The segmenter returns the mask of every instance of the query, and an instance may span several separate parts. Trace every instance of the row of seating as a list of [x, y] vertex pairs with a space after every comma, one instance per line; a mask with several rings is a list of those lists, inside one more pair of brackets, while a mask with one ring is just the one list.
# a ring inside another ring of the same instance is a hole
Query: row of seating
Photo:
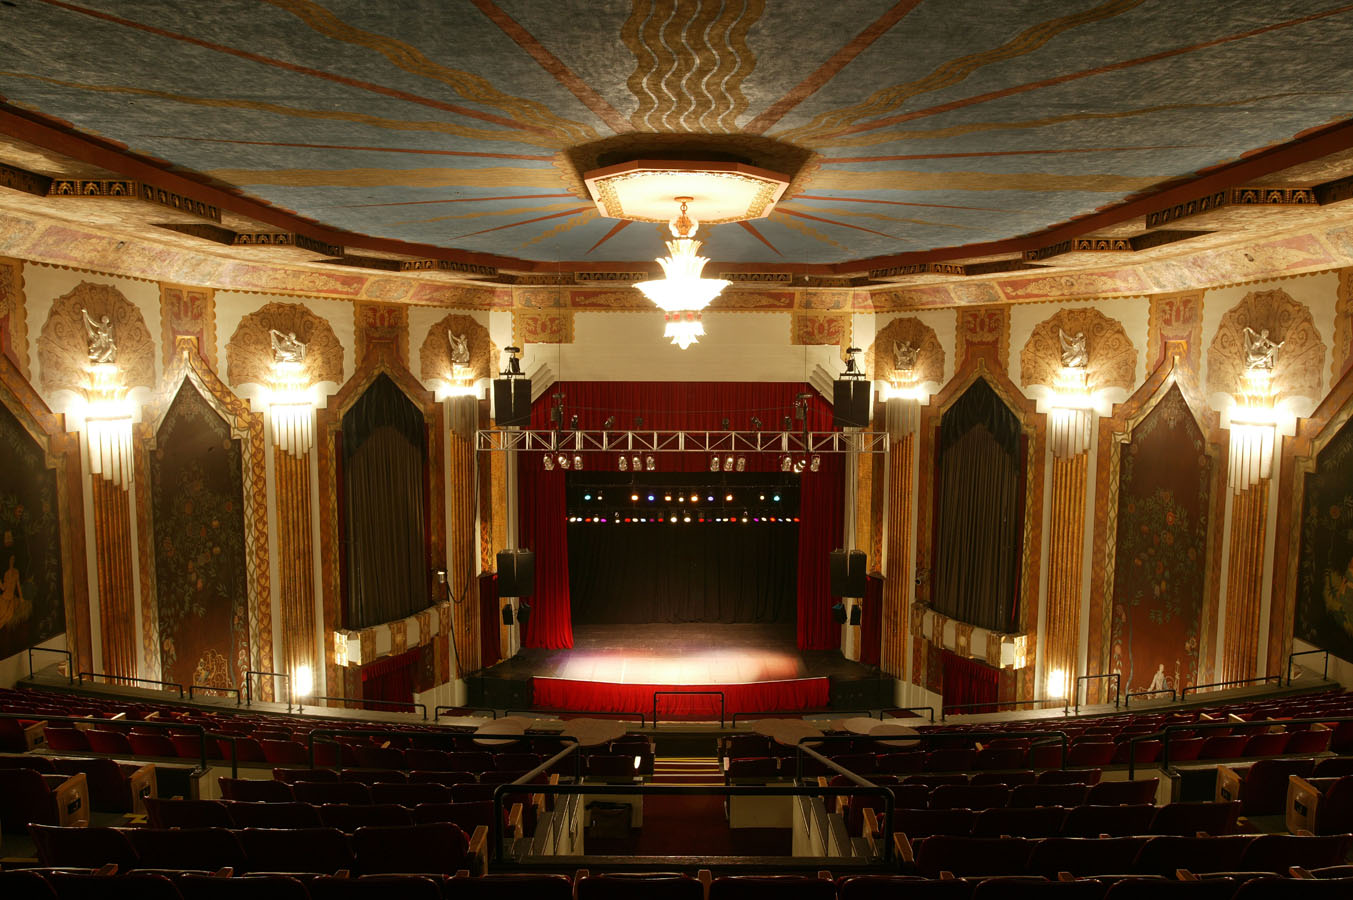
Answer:
[[[379, 804], [359, 806], [343, 804], [277, 803], [186, 799], [155, 799], [146, 802], [148, 824], [153, 828], [247, 828], [280, 829], [330, 828], [353, 834], [358, 828], [446, 823], [455, 824], [470, 834], [480, 826], [489, 827], [493, 820], [493, 804], [491, 800], [460, 802], [436, 800], [409, 805]], [[516, 830], [521, 823], [529, 830], [534, 820], [524, 821], [524, 806], [530, 802], [525, 795], [509, 795], [503, 809], [503, 822], [508, 828]]]
[[[23, 755], [0, 755], [0, 771], [30, 769], [42, 775], [65, 775], [85, 774], [87, 780], [92, 808], [96, 812], [129, 813], [138, 811], [139, 798], [157, 795], [157, 782], [154, 764], [128, 764], [105, 758], [57, 758], [27, 754]], [[5, 797], [11, 797], [23, 789], [0, 790], [0, 823], [14, 817], [6, 814]]]
[[[939, 784], [913, 783], [890, 784], [881, 776], [875, 776], [874, 783], [889, 788], [897, 808], [920, 809], [985, 809], [999, 807], [1026, 808], [1057, 805], [1064, 806], [1138, 804], [1154, 804], [1158, 788], [1158, 778], [1133, 781], [1111, 781], [1094, 784], [1022, 784], [1012, 787], [1002, 783]], [[846, 776], [837, 776], [831, 779], [819, 778], [819, 782], [834, 787], [853, 784]]]
[[[1182, 802], [1158, 807], [1146, 805], [1090, 806], [1044, 806], [1035, 808], [945, 809], [897, 809], [892, 830], [913, 837], [953, 835], [1044, 837], [1063, 836], [1072, 837], [1211, 834], [1228, 836], [1237, 830], [1239, 804]], [[848, 807], [847, 822], [852, 827], [858, 821], [869, 829], [868, 806], [861, 804], [857, 820], [855, 806]]]
[[[524, 773], [496, 773], [500, 778], [484, 781], [471, 781], [448, 785], [426, 782], [364, 784], [356, 781], [328, 782], [299, 781], [293, 784], [278, 780], [219, 778], [221, 793], [225, 799], [254, 802], [300, 802], [316, 804], [369, 805], [374, 803], [455, 802], [469, 802], [491, 799], [497, 785], [514, 781]], [[530, 783], [547, 784], [550, 776], [540, 775]]]

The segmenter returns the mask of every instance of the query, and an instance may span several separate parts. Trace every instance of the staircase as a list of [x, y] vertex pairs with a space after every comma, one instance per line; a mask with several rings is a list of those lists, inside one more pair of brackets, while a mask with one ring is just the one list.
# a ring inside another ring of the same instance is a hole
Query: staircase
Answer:
[[722, 786], [724, 782], [720, 761], [717, 757], [658, 757], [654, 764], [654, 775], [648, 779], [649, 783], [694, 786]]

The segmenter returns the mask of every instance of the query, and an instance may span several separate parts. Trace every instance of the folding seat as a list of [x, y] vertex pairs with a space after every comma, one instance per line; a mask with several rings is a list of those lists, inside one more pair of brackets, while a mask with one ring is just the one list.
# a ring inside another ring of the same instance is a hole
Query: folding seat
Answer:
[[1105, 889], [1104, 884], [1091, 880], [1061, 881], [1027, 877], [1000, 877], [983, 879], [977, 883], [972, 896], [974, 900], [1102, 900]]
[[370, 786], [382, 783], [407, 783], [408, 779], [407, 774], [401, 770], [383, 769], [365, 769], [361, 770], [345, 769], [340, 776], [339, 781], [361, 783]]
[[123, 732], [101, 729], [91, 728], [83, 732], [92, 752], [126, 756], [135, 754], [127, 735]]
[[226, 867], [243, 871], [248, 864], [235, 834], [224, 828], [184, 828], [163, 830], [149, 829], [130, 829], [128, 835], [139, 857], [138, 867], [149, 869], [194, 869], [213, 871]]
[[90, 816], [90, 800], [86, 777], [82, 773], [69, 776], [54, 774], [45, 775], [32, 769], [0, 769], [0, 829], [23, 832], [30, 823], [46, 825], [64, 825], [87, 824]]
[[52, 759], [44, 756], [26, 755], [0, 756], [0, 770], [28, 769], [43, 774], [58, 774]]
[[932, 880], [908, 875], [857, 875], [844, 877], [837, 880], [837, 888], [839, 900], [916, 900], [970, 900], [974, 886], [973, 882], [962, 879]]
[[1001, 746], [987, 746], [978, 751], [974, 760], [973, 767], [978, 770], [1019, 769], [1027, 765], [1029, 756], [1028, 748]]
[[1240, 755], [1246, 757], [1258, 757], [1275, 756], [1285, 753], [1289, 740], [1289, 735], [1283, 732], [1268, 732], [1249, 736]]
[[447, 764], [450, 768], [463, 771], [480, 772], [489, 771], [495, 769], [493, 754], [482, 750], [476, 751], [460, 751], [447, 754]]
[[1029, 754], [1028, 767], [1035, 770], [1057, 770], [1063, 765], [1064, 757], [1060, 742], [1047, 742], [1045, 743], [1035, 743], [1030, 749]]
[[229, 778], [222, 776], [219, 780], [222, 795], [225, 799], [258, 802], [290, 802], [294, 800], [293, 786], [284, 782], [275, 780]]
[[1353, 878], [1353, 865], [1335, 865], [1309, 870], [1309, 874], [1315, 878], [1328, 879]]
[[50, 725], [44, 728], [44, 736], [48, 750], [60, 752], [83, 752], [91, 749], [84, 732], [72, 727], [62, 727]]
[[968, 771], [973, 769], [977, 751], [973, 749], [939, 749], [927, 752], [923, 766], [924, 770], [934, 772], [947, 772]]
[[1064, 807], [1052, 805], [1029, 808], [988, 808], [977, 813], [972, 829], [973, 836], [985, 837], [1007, 835], [1026, 837], [1048, 837], [1061, 835], [1062, 824], [1068, 810]]
[[306, 745], [297, 741], [287, 740], [281, 740], [259, 739], [258, 743], [264, 758], [270, 764], [276, 766], [303, 766], [309, 764], [309, 753]]
[[1291, 732], [1284, 752], [1291, 754], [1319, 754], [1328, 751], [1333, 733], [1330, 729], [1318, 730], [1306, 730]]
[[468, 836], [458, 827], [451, 824], [429, 824], [403, 827], [358, 827], [352, 836], [352, 845], [356, 859], [355, 868], [364, 874], [403, 873], [421, 874], [426, 873], [454, 874], [457, 870], [470, 867]]
[[410, 783], [431, 783], [440, 784], [450, 787], [460, 784], [475, 783], [476, 779], [473, 773], [458, 771], [443, 771], [416, 770], [408, 772], [408, 779]]
[[935, 788], [931, 793], [929, 805], [931, 809], [948, 809], [963, 808], [977, 810], [1005, 806], [1010, 797], [1010, 789], [1003, 784], [989, 785], [968, 785], [942, 785]]
[[138, 854], [123, 830], [104, 827], [64, 827], [31, 825], [28, 830], [34, 842], [40, 865], [49, 867], [98, 868], [111, 863], [118, 866], [120, 872], [137, 866]]
[[278, 781], [294, 784], [301, 781], [335, 783], [340, 780], [340, 775], [336, 770], [322, 768], [310, 769], [294, 769], [277, 767], [273, 769], [273, 778]]
[[937, 877], [945, 870], [959, 877], [1019, 874], [1024, 872], [1035, 841], [1016, 837], [964, 837], [940, 835], [923, 839], [915, 850], [915, 866], [917, 873], [929, 877]]
[[1084, 784], [1093, 786], [1101, 781], [1102, 769], [1098, 768], [1089, 768], [1087, 769], [1052, 769], [1039, 772], [1037, 778], [1037, 784]]
[[911, 751], [880, 754], [876, 760], [875, 771], [879, 773], [900, 774], [920, 771], [924, 764], [925, 755], [921, 752]]
[[1198, 759], [1205, 743], [1205, 739], [1200, 737], [1188, 737], [1172, 736], [1168, 744], [1169, 758], [1172, 763], [1192, 761]]
[[978, 772], [971, 775], [970, 784], [974, 785], [995, 784], [1004, 784], [1012, 789], [1022, 785], [1036, 783], [1037, 777], [1036, 772], [1026, 771]]
[[1110, 764], [1121, 765], [1133, 762], [1140, 764], [1148, 764], [1156, 762], [1159, 758], [1163, 748], [1163, 743], [1158, 740], [1142, 740], [1134, 744], [1127, 741], [1117, 742]]
[[334, 828], [350, 833], [361, 827], [407, 826], [414, 824], [410, 810], [403, 806], [392, 804], [323, 804], [317, 808], [323, 826]]
[[890, 787], [890, 791], [893, 795], [895, 807], [899, 809], [925, 809], [929, 807], [930, 786], [923, 784], [910, 784], [904, 783]]
[[149, 824], [151, 828], [233, 828], [234, 822], [223, 801], [211, 800], [150, 798], [145, 804]]
[[727, 778], [740, 778], [773, 779], [778, 777], [778, 760], [771, 757], [740, 757], [728, 759], [725, 774]]
[[[496, 770], [515, 771], [529, 771], [540, 765], [546, 759], [539, 754], [527, 752], [506, 752], [494, 755], [494, 766]], [[642, 745], [628, 745], [619, 741], [611, 743], [609, 753], [613, 755], [651, 755], [652, 747], [646, 739]]]
[[223, 801], [235, 828], [299, 828], [320, 827], [322, 823], [317, 809], [312, 804], [292, 802], [277, 802], [269, 803], [234, 801]]
[[1083, 784], [1034, 784], [1016, 786], [1008, 799], [1008, 806], [1017, 807], [1061, 806], [1066, 807], [1077, 806], [1085, 803], [1089, 787]]
[[903, 784], [923, 784], [932, 788], [943, 785], [966, 785], [970, 783], [968, 774], [939, 774], [923, 773], [907, 776], [904, 780]]
[[1169, 875], [1182, 868], [1197, 872], [1224, 872], [1238, 870], [1245, 849], [1252, 838], [1248, 836], [1218, 837], [1159, 836], [1148, 839], [1141, 847], [1133, 864], [1133, 873]]
[[581, 877], [575, 884], [577, 900], [628, 900], [635, 897], [643, 897], [647, 900], [704, 900], [704, 888], [699, 881], [687, 875], [670, 873], [633, 874], [627, 873], [608, 873]]
[[250, 871], [332, 873], [353, 867], [353, 857], [347, 836], [339, 829], [328, 827], [311, 827], [307, 828], [246, 828], [236, 833], [248, 862]]
[[927, 838], [934, 835], [970, 835], [977, 814], [973, 810], [965, 809], [897, 809], [895, 813], [896, 822], [891, 826], [891, 831], [904, 833], [910, 838]]
[[132, 751], [136, 756], [167, 757], [174, 758], [179, 756], [173, 742], [165, 732], [157, 731], [146, 733], [138, 732], [134, 730], [127, 737]]
[[1211, 835], [1230, 835], [1234, 830], [1241, 806], [1239, 802], [1222, 803], [1210, 802], [1174, 802], [1158, 808], [1151, 824], [1151, 833], [1162, 835], [1191, 835], [1201, 832]]
[[402, 900], [441, 900], [441, 888], [433, 877], [409, 875], [385, 875], [381, 876], [365, 876], [357, 878], [325, 876], [309, 880], [307, 886], [312, 900], [388, 900], [393, 897]]
[[405, 751], [391, 747], [361, 745], [354, 748], [359, 767], [366, 768], [392, 770], [398, 770], [406, 768]]
[[444, 771], [453, 769], [450, 754], [444, 750], [414, 747], [404, 751], [404, 763], [411, 769], [437, 771]]
[[1304, 778], [1312, 777], [1315, 762], [1310, 759], [1260, 759], [1243, 771], [1231, 770], [1224, 766], [1218, 766], [1219, 785], [1225, 785], [1238, 776], [1237, 795], [1228, 799], [1241, 801], [1243, 815], [1281, 815], [1285, 809], [1289, 780], [1292, 775]]
[[[638, 773], [633, 757], [625, 756], [594, 755], [588, 756], [584, 764], [584, 774], [596, 777], [633, 777]], [[513, 775], [512, 781], [524, 773], [516, 773], [500, 771], [490, 773], [486, 772], [483, 777], [491, 782], [506, 783], [498, 780], [506, 775]], [[808, 767], [805, 763], [804, 769], [806, 775]]]
[[[486, 771], [479, 774], [479, 783], [489, 785], [506, 784], [514, 782], [526, 775], [529, 772]], [[632, 758], [622, 757], [601, 757], [605, 759], [618, 759], [625, 760], [628, 767], [626, 771], [631, 774], [635, 771]], [[542, 774], [532, 781], [532, 783], [544, 783], [549, 776]]]
[[493, 817], [493, 805], [491, 801], [480, 801], [467, 803], [442, 802], [432, 803], [420, 803], [413, 807], [412, 814], [413, 824], [450, 823], [456, 825], [468, 834], [472, 834], [475, 828], [481, 826], [492, 827]]
[[1154, 804], [1158, 790], [1159, 778], [1129, 781], [1103, 781], [1090, 787], [1088, 795], [1084, 803], [1092, 805]]
[[762, 876], [747, 875], [743, 876], [720, 876], [711, 882], [707, 900], [762, 900], [768, 896], [778, 900], [836, 900], [836, 888], [833, 880], [802, 875], [778, 875]]
[[1068, 872], [1078, 877], [1125, 874], [1130, 872], [1138, 852], [1147, 839], [1142, 837], [1050, 837], [1038, 842], [1033, 849], [1028, 862], [1029, 873], [1054, 877], [1060, 872]]
[[722, 755], [728, 758], [735, 758], [768, 755], [770, 748], [770, 738], [761, 735], [751, 734], [735, 734], [727, 737], [723, 740]]
[[1302, 836], [1287, 834], [1264, 834], [1257, 837], [1246, 846], [1239, 865], [1241, 871], [1270, 871], [1285, 875], [1290, 867], [1296, 866], [1306, 869], [1316, 869], [1337, 865], [1345, 860], [1349, 847], [1350, 835]]
[[1333, 757], [1322, 759], [1316, 762], [1311, 777], [1322, 778], [1335, 778], [1353, 774], [1353, 756], [1348, 757]]
[[452, 801], [451, 789], [438, 784], [378, 783], [371, 786], [372, 802], [376, 804], [397, 804], [412, 807], [420, 803], [448, 803]]
[[[175, 757], [187, 759], [201, 759], [202, 753], [203, 737], [197, 734], [181, 733], [169, 733], [168, 739], [172, 745]], [[206, 736], [206, 751], [209, 759], [229, 759], [228, 755], [221, 753], [218, 740], [210, 736]]]
[[298, 782], [291, 787], [296, 801], [318, 804], [368, 804], [372, 803], [370, 788], [366, 785], [354, 782], [325, 783], [317, 782]]
[[530, 874], [500, 873], [467, 878], [462, 876], [447, 880], [444, 884], [446, 897], [458, 900], [573, 900], [573, 885], [569, 876], [554, 874]]
[[1237, 888], [1232, 900], [1346, 900], [1353, 892], [1353, 878], [1337, 880], [1309, 880], [1285, 878], [1260, 878], [1248, 881]]
[[1081, 805], [1070, 809], [1063, 823], [1064, 836], [1091, 838], [1101, 834], [1116, 836], [1139, 835], [1149, 833], [1156, 807], [1146, 804], [1136, 805]]
[[1067, 765], [1073, 767], [1101, 767], [1111, 763], [1117, 748], [1115, 744], [1109, 741], [1082, 741], [1071, 746], [1067, 759]]
[[1230, 878], [1207, 879], [1195, 881], [1177, 881], [1160, 878], [1128, 878], [1115, 881], [1105, 893], [1104, 900], [1230, 900], [1236, 889], [1236, 881]]
[[45, 873], [45, 877], [60, 900], [181, 900], [182, 896], [178, 888], [170, 878], [158, 873], [129, 873], [107, 874], [85, 872], [61, 871]]
[[186, 874], [177, 879], [177, 886], [184, 900], [309, 900], [309, 894], [304, 884], [295, 878], [284, 875], [275, 875], [232, 877], [218, 877], [210, 875]]
[[10, 900], [58, 900], [56, 893], [47, 881], [38, 873], [20, 870], [0, 871], [0, 895]]
[[1245, 735], [1230, 734], [1205, 737], [1197, 759], [1227, 759], [1238, 758], [1244, 755], [1245, 748], [1250, 738]]

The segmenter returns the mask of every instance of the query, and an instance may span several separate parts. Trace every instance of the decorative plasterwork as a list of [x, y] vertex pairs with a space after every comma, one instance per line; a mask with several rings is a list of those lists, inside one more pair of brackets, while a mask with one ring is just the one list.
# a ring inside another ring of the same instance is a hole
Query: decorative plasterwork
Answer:
[[306, 355], [303, 363], [308, 385], [327, 381], [339, 385], [344, 381], [343, 350], [329, 322], [300, 304], [273, 302], [242, 318], [226, 346], [226, 379], [234, 387], [247, 383], [266, 385], [274, 379], [274, 359], [270, 332], [274, 329], [283, 334], [295, 334], [298, 340], [306, 344]]
[[208, 288], [160, 284], [161, 306], [163, 365], [169, 367], [179, 337], [188, 337], [196, 343], [201, 353], [213, 369], [217, 367], [215, 305], [215, 291]]
[[789, 184], [789, 176], [741, 163], [636, 160], [586, 172], [583, 177], [600, 215], [615, 219], [666, 224], [678, 213], [675, 197], [690, 197], [690, 215], [704, 224], [719, 224], [766, 217]]
[[1336, 299], [1331, 371], [1331, 382], [1337, 381], [1353, 362], [1353, 269], [1341, 269], [1339, 273], [1339, 279]]
[[802, 311], [793, 313], [791, 324], [791, 344], [795, 346], [837, 345], [843, 350], [850, 345], [852, 332], [852, 319], [850, 315], [843, 315]]
[[990, 306], [978, 308], [957, 310], [956, 349], [956, 360], [960, 367], [965, 365], [971, 350], [978, 347], [991, 347], [1001, 368], [1008, 368], [1009, 338], [1009, 308], [1005, 306]]
[[[459, 314], [451, 314], [440, 320], [429, 328], [420, 348], [420, 379], [427, 384], [438, 382], [471, 382], [494, 377], [498, 352], [489, 337], [488, 330], [473, 317]], [[450, 338], [453, 334], [466, 340], [470, 361], [464, 373], [456, 372], [452, 362]]]
[[356, 358], [360, 367], [366, 357], [373, 344], [390, 344], [396, 351], [399, 360], [407, 369], [409, 353], [408, 307], [403, 305], [359, 302], [354, 307], [356, 338]]
[[1221, 393], [1236, 394], [1241, 391], [1246, 367], [1244, 329], [1248, 327], [1255, 332], [1267, 331], [1269, 339], [1282, 345], [1275, 357], [1272, 375], [1272, 383], [1276, 398], [1305, 397], [1314, 400], [1322, 396], [1325, 347], [1308, 308], [1280, 289], [1250, 293], [1223, 315], [1208, 351], [1207, 386], [1209, 394]]
[[938, 384], [943, 382], [945, 355], [941, 344], [933, 329], [914, 317], [906, 317], [893, 320], [876, 335], [874, 344], [867, 350], [865, 360], [866, 371], [873, 380], [898, 381], [899, 376], [895, 368], [894, 344], [905, 343], [917, 349], [916, 362], [911, 372], [906, 374], [917, 384], [932, 382]]
[[77, 287], [54, 301], [38, 340], [41, 381], [44, 392], [49, 395], [61, 389], [82, 393], [90, 388], [91, 379], [84, 312], [97, 321], [106, 315], [110, 321], [117, 350], [115, 362], [123, 388], [155, 388], [155, 345], [139, 309], [112, 285], [81, 282]]
[[513, 341], [516, 346], [523, 347], [528, 343], [569, 344], [574, 342], [574, 311], [566, 309], [537, 311], [525, 309], [517, 309], [512, 312]]
[[1025, 388], [1035, 385], [1054, 387], [1062, 367], [1059, 329], [1071, 337], [1081, 333], [1085, 334], [1088, 359], [1086, 369], [1087, 383], [1090, 390], [1120, 388], [1130, 393], [1134, 384], [1137, 364], [1137, 351], [1120, 322], [1093, 308], [1063, 309], [1035, 326], [1021, 353], [1021, 386]]
[[1197, 372], [1201, 367], [1201, 350], [1202, 316], [1204, 291], [1184, 292], [1150, 296], [1148, 318], [1148, 341], [1146, 351], [1147, 368], [1154, 371], [1167, 357], [1167, 344], [1177, 344], [1191, 370]]
[[0, 355], [7, 355], [25, 378], [30, 378], [26, 312], [22, 263], [17, 260], [0, 257]]

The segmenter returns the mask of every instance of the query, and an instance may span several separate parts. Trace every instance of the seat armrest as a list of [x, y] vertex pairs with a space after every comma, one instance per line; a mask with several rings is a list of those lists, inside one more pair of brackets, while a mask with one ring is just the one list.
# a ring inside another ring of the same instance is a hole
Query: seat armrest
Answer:
[[523, 837], [523, 806], [520, 802], [512, 805], [507, 820], [507, 826], [514, 838], [519, 839]]
[[154, 764], [147, 764], [140, 767], [128, 777], [128, 786], [130, 797], [130, 812], [134, 815], [145, 815], [145, 799], [150, 798], [158, 798], [158, 784], [156, 770]]
[[1241, 780], [1239, 774], [1229, 766], [1219, 764], [1217, 768], [1216, 785], [1214, 797], [1214, 802], [1229, 802], [1241, 800]]
[[915, 862], [914, 850], [906, 835], [900, 832], [894, 832], [893, 837], [896, 852], [899, 860], [907, 866], [914, 866]]
[[482, 875], [487, 871], [487, 850], [488, 830], [487, 826], [481, 825], [475, 828], [469, 840], [468, 853], [471, 860], [471, 874]]
[[1321, 794], [1309, 781], [1297, 775], [1289, 775], [1285, 811], [1287, 830], [1295, 835], [1301, 831], [1316, 833]]
[[862, 836], [868, 838], [880, 835], [880, 828], [876, 812], [871, 808], [867, 807], [862, 810], [863, 816], [863, 831]]
[[90, 817], [90, 798], [86, 775], [82, 772], [70, 776], [52, 792], [57, 814], [57, 823], [62, 826], [70, 826], [85, 827], [89, 825]]

